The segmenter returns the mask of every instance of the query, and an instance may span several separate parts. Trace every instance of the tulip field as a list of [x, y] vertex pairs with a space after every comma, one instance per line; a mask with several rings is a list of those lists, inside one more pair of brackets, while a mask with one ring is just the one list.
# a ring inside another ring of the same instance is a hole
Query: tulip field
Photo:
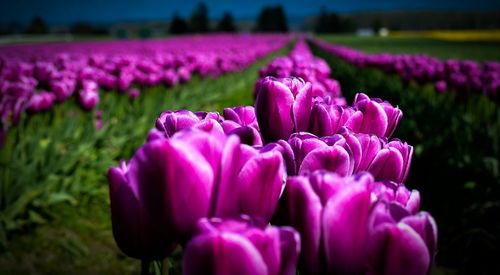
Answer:
[[90, 274], [489, 274], [499, 268], [494, 256], [500, 254], [500, 108], [500, 63], [494, 51], [482, 53], [487, 58], [456, 58], [397, 52], [373, 53], [335, 42], [335, 37], [276, 34], [216, 34], [171, 37], [167, 39], [0, 45], [0, 274], [64, 274], [72, 272]]

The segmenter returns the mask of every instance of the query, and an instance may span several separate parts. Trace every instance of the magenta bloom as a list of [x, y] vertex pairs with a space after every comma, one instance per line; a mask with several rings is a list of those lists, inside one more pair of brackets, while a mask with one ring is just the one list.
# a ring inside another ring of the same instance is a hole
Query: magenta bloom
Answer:
[[[297, 229], [301, 235], [302, 249], [300, 264], [302, 271], [306, 274], [354, 274], [364, 273], [405, 274], [417, 269], [417, 274], [425, 274], [430, 268], [431, 256], [435, 251], [436, 230], [433, 219], [426, 213], [418, 213], [419, 195], [414, 191], [410, 192], [404, 186], [393, 183], [377, 183], [369, 173], [363, 173], [350, 177], [341, 177], [334, 173], [318, 171], [307, 176], [289, 177], [285, 191], [284, 201], [276, 215], [280, 221]], [[393, 227], [405, 217], [414, 229], [403, 233], [404, 238], [399, 238]], [[380, 214], [379, 205], [390, 205], [393, 210], [384, 212], [386, 216]], [[398, 249], [409, 251], [407, 255], [396, 255]], [[404, 258], [408, 255], [417, 255], [416, 259]]]
[[238, 219], [225, 219], [215, 218], [199, 220], [196, 234], [186, 247], [183, 262], [183, 273], [188, 275], [203, 274], [226, 275], [238, 274], [259, 275], [294, 275], [300, 250], [300, 236], [293, 228], [269, 226], [264, 222], [253, 220], [246, 216], [242, 216]]
[[437, 227], [433, 218], [428, 213], [423, 212], [413, 215], [408, 212], [398, 204], [383, 202], [379, 202], [374, 206], [370, 217], [369, 228], [368, 257], [368, 272], [379, 274], [428, 274], [431, 268], [436, 250], [437, 240]]
[[377, 98], [371, 99], [365, 94], [360, 93], [355, 95], [353, 106], [362, 112], [362, 114], [359, 121], [353, 123], [348, 125], [355, 133], [364, 133], [376, 135], [380, 137], [390, 137], [396, 128], [403, 115], [400, 109], [392, 106], [389, 102], [383, 101]]
[[[237, 136], [228, 136], [215, 132], [210, 133], [194, 129], [179, 132], [168, 139], [162, 138], [153, 138], [139, 149], [129, 162], [129, 167], [125, 175], [127, 186], [133, 190], [137, 200], [142, 202], [146, 211], [155, 217], [155, 222], [170, 235], [182, 241], [187, 240], [193, 233], [194, 227], [198, 219], [204, 217], [224, 217], [245, 214], [256, 216], [268, 221], [273, 214], [285, 183], [286, 173], [281, 153], [274, 151], [261, 152], [247, 145], [241, 144]], [[128, 224], [113, 223], [113, 228], [120, 230]], [[119, 209], [126, 207], [112, 201], [112, 208]], [[118, 184], [110, 181], [110, 186]], [[113, 194], [110, 198], [118, 198]]]
[[271, 77], [267, 77], [262, 79], [256, 84], [257, 96], [255, 104], [255, 110], [258, 122], [263, 136], [266, 141], [275, 141], [281, 139], [287, 139], [293, 132], [307, 131], [312, 104], [312, 92], [310, 83], [305, 83], [301, 78], [285, 78], [279, 79]]
[[31, 97], [28, 103], [28, 111], [36, 113], [37, 112], [49, 110], [53, 105], [55, 101], [55, 97], [54, 94], [49, 92], [43, 91], [44, 92], [37, 93], [32, 96]]
[[175, 247], [176, 243], [171, 232], [165, 223], [159, 222], [163, 217], [160, 215], [161, 211], [151, 211], [146, 208], [145, 200], [136, 182], [132, 179], [129, 171], [131, 166], [122, 161], [120, 167], [114, 167], [109, 170], [108, 174], [111, 208], [111, 215], [113, 234], [116, 242], [121, 251], [130, 257], [146, 260], [161, 260], [170, 254]]

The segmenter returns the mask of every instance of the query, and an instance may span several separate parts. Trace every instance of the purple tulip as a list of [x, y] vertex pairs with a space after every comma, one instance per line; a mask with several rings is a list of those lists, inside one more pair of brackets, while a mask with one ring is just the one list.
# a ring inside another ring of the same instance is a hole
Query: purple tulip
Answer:
[[133, 89], [130, 89], [128, 93], [130, 98], [130, 99], [134, 100], [138, 98], [140, 94], [140, 93], [139, 89], [135, 88], [131, 88]]
[[402, 113], [400, 109], [391, 105], [389, 102], [383, 102], [379, 99], [371, 99], [366, 95], [362, 93], [358, 93], [355, 97], [353, 106], [362, 112], [361, 121], [353, 121], [353, 123], [347, 125], [356, 133], [362, 133], [373, 134], [382, 137], [389, 137], [391, 136], [402, 117]]
[[265, 220], [269, 220], [273, 214], [284, 185], [286, 174], [282, 157], [279, 152], [273, 151], [259, 153], [256, 149], [239, 143], [239, 138], [232, 136], [227, 137], [221, 133], [210, 133], [193, 129], [178, 132], [169, 139], [153, 139], [141, 147], [130, 161], [127, 177], [128, 183], [136, 188], [143, 199], [145, 208], [162, 217], [160, 223], [179, 240], [187, 240], [193, 232], [196, 221], [202, 217], [220, 217], [233, 216], [241, 213], [261, 217]]
[[166, 71], [164, 75], [164, 80], [167, 85], [171, 87], [176, 85], [177, 84], [179, 80], [177, 75], [175, 71], [176, 70], [170, 69]]
[[44, 91], [44, 92], [37, 93], [32, 96], [29, 101], [27, 109], [31, 112], [37, 112], [49, 110], [53, 106], [55, 99], [55, 97], [53, 93], [48, 92]]
[[369, 229], [368, 260], [368, 273], [385, 274], [428, 274], [432, 265], [436, 249], [437, 237], [437, 227], [433, 218], [427, 212], [421, 212], [413, 216], [398, 204], [383, 202], [379, 202], [374, 206], [370, 216]]
[[180, 110], [176, 111], [164, 111], [156, 121], [156, 128], [161, 131], [165, 133], [167, 137], [171, 137], [175, 133], [183, 129], [192, 127], [201, 120], [200, 118], [190, 111], [186, 110]]
[[377, 180], [389, 180], [401, 183], [405, 182], [409, 172], [413, 150], [412, 146], [395, 139], [384, 146], [375, 156], [373, 160], [367, 169], [371, 173], [374, 175]]
[[255, 113], [255, 110], [253, 106], [237, 106], [239, 107], [225, 108], [223, 113], [226, 120], [231, 120], [237, 123], [242, 126], [249, 126], [254, 128], [259, 131], [259, 127]]
[[435, 82], [434, 85], [435, 90], [439, 93], [442, 93], [446, 91], [447, 89], [447, 85], [446, 81], [442, 80]]
[[79, 94], [79, 102], [82, 107], [86, 110], [89, 110], [93, 108], [99, 103], [99, 99], [98, 88], [97, 83], [96, 83], [92, 81], [86, 81], [82, 83], [82, 89]]
[[147, 199], [156, 199], [153, 197], [145, 197], [134, 180], [137, 175], [137, 171], [130, 170], [130, 164], [135, 165], [136, 161], [132, 161], [128, 166], [125, 162], [121, 162], [120, 167], [111, 168], [108, 172], [108, 178], [110, 191], [111, 215], [113, 234], [116, 242], [121, 251], [130, 257], [146, 260], [161, 260], [170, 254], [175, 247], [175, 242], [162, 220], [161, 211], [151, 211], [147, 209], [144, 200]]
[[56, 98], [57, 101], [60, 102], [64, 101], [70, 97], [73, 93], [73, 91], [67, 81], [54, 81], [50, 83], [51, 91], [55, 94]]
[[286, 224], [290, 225], [299, 231], [302, 243], [301, 266], [305, 274], [359, 273], [363, 271], [365, 259], [365, 251], [367, 247], [368, 227], [368, 219], [371, 201], [370, 185], [373, 184], [373, 178], [367, 174], [353, 178], [354, 177], [343, 178], [333, 173], [315, 172], [308, 177], [301, 176], [288, 178], [284, 199], [284, 209]]
[[[423, 237], [419, 239], [425, 251], [419, 257], [427, 260], [407, 266], [427, 271], [429, 267], [430, 257], [435, 251], [436, 231], [434, 221], [427, 213], [410, 214], [418, 212], [419, 196], [417, 191], [408, 191], [404, 186], [389, 182], [374, 182], [374, 178], [368, 173], [363, 173], [348, 177], [341, 177], [337, 174], [323, 171], [316, 171], [307, 176], [289, 177], [285, 191], [284, 198], [276, 215], [278, 221], [296, 228], [301, 235], [302, 249], [300, 264], [301, 270], [306, 274], [350, 274], [366, 272], [373, 273], [378, 273], [391, 262], [392, 257], [399, 258], [390, 250], [386, 250], [392, 243], [382, 242], [385, 232], [381, 224], [393, 224], [403, 220]], [[388, 216], [384, 211], [382, 216], [378, 208], [389, 204], [393, 210], [390, 214], [395, 216]], [[396, 267], [401, 264], [396, 261], [392, 265]]]
[[342, 126], [347, 125], [360, 124], [362, 117], [362, 113], [350, 107], [345, 107], [333, 104], [321, 100], [314, 102], [311, 113], [308, 131], [320, 137], [333, 135], [337, 133]]
[[224, 275], [234, 274], [291, 275], [295, 274], [296, 264], [300, 250], [300, 236], [292, 227], [279, 227], [269, 226], [264, 222], [253, 220], [246, 216], [242, 216], [238, 219], [225, 219], [215, 218], [199, 220], [196, 236], [186, 246], [183, 262], [183, 274], [219, 274]]
[[275, 141], [279, 139], [287, 139], [293, 132], [307, 131], [312, 104], [311, 83], [305, 83], [301, 78], [287, 78], [277, 79], [270, 76], [260, 80], [257, 85], [258, 89], [255, 107], [256, 116], [263, 136], [266, 141]]

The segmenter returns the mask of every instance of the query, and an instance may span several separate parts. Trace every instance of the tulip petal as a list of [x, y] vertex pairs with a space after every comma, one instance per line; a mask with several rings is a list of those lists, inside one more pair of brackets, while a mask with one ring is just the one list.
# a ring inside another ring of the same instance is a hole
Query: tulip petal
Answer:
[[427, 273], [430, 263], [430, 258], [426, 245], [420, 236], [409, 226], [403, 223], [398, 223], [397, 225], [385, 223], [375, 229], [370, 238], [369, 251], [369, 265], [368, 263], [369, 272], [379, 274], [398, 274], [423, 275]]
[[110, 188], [111, 217], [113, 234], [116, 242], [121, 251], [130, 257], [151, 260], [155, 259], [160, 260], [167, 256], [173, 250], [174, 242], [169, 237], [168, 232], [162, 231], [156, 224], [152, 222], [152, 218], [145, 209], [135, 190], [127, 183], [124, 174], [117, 168], [111, 168], [108, 173]]
[[363, 122], [360, 129], [360, 132], [370, 134], [376, 135], [380, 137], [384, 136], [388, 126], [388, 120], [387, 115], [384, 110], [380, 104], [374, 101], [370, 100], [366, 104], [365, 108], [363, 112]]
[[168, 140], [155, 140], [144, 145], [138, 150], [130, 162], [130, 167], [127, 178], [131, 185], [138, 186], [139, 193], [143, 199], [146, 209], [155, 217], [163, 217], [156, 223], [165, 223], [165, 228], [174, 227], [177, 234], [183, 237], [187, 237], [191, 234], [198, 219], [208, 215], [214, 179], [214, 174], [210, 165], [198, 151], [187, 143], [174, 139]]
[[255, 105], [255, 110], [259, 125], [263, 136], [267, 142], [274, 141], [288, 137], [294, 129], [294, 125], [292, 115], [292, 107], [294, 99], [293, 94], [287, 86], [277, 81], [270, 81], [264, 83], [258, 94]]
[[[243, 167], [238, 176], [237, 182], [239, 190], [239, 203], [241, 213], [260, 216], [267, 221], [270, 220], [277, 206], [278, 200], [283, 189], [286, 177], [286, 173], [282, 157], [280, 153], [275, 151], [271, 151], [256, 156], [248, 161]], [[229, 195], [234, 196], [234, 194]]]
[[218, 275], [231, 275], [236, 274], [249, 275], [260, 274], [264, 275], [268, 274], [267, 266], [259, 252], [249, 240], [239, 235], [231, 233], [219, 233], [221, 234], [201, 235], [194, 238], [187, 246], [184, 254], [183, 265], [183, 273], [187, 275], [209, 274]]
[[430, 260], [431, 266], [433, 261], [436, 250], [437, 244], [437, 226], [434, 220], [431, 215], [426, 212], [421, 212], [416, 215], [405, 217], [400, 222], [408, 225], [419, 234], [424, 241], [428, 249]]
[[400, 152], [393, 148], [389, 148], [380, 150], [368, 168], [368, 171], [373, 174], [376, 180], [389, 180], [394, 181], [399, 183], [403, 172], [403, 159]]
[[213, 205], [212, 216], [224, 217], [225, 216], [232, 216], [238, 214], [238, 196], [235, 195], [239, 187], [236, 183], [239, 170], [238, 169], [240, 156], [241, 154], [239, 138], [236, 136], [230, 136], [227, 140], [222, 155], [218, 182], [214, 188], [213, 195], [213, 199], [214, 207]]
[[335, 144], [334, 146], [316, 149], [310, 152], [304, 159], [299, 169], [299, 175], [312, 172], [318, 170], [326, 170], [337, 173], [342, 176], [346, 176], [352, 173], [351, 157], [345, 149]]
[[330, 115], [324, 104], [317, 103], [313, 105], [311, 110], [310, 121], [308, 131], [318, 136], [326, 136], [334, 134], [334, 125], [332, 125]]
[[307, 82], [300, 90], [297, 94], [295, 101], [293, 104], [293, 113], [295, 125], [295, 132], [305, 131], [309, 130], [308, 129], [309, 120], [312, 106], [312, 94], [311, 83]]
[[279, 229], [280, 233], [280, 245], [281, 265], [279, 274], [284, 275], [295, 275], [296, 273], [297, 262], [299, 257], [300, 249], [300, 235], [293, 228], [289, 227], [282, 227]]
[[322, 225], [326, 259], [328, 264], [328, 269], [330, 273], [352, 274], [361, 272], [363, 268], [367, 243], [368, 220], [370, 209], [371, 193], [365, 184], [358, 184], [354, 183], [342, 189], [330, 198], [323, 211]]
[[306, 177], [298, 176], [300, 177], [290, 177], [287, 181], [287, 185], [285, 190], [286, 194], [287, 215], [288, 223], [300, 233], [302, 253], [301, 254], [301, 263], [305, 268], [309, 274], [318, 274], [320, 271], [320, 260], [321, 250], [320, 246], [321, 230], [321, 212], [323, 207], [319, 198], [309, 183]]

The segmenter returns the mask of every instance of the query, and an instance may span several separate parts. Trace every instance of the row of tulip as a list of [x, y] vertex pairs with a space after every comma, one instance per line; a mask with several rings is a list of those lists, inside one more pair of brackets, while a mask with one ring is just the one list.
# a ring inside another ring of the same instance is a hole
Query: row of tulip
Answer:
[[17, 124], [22, 113], [27, 112], [35, 113], [51, 109], [55, 103], [66, 101], [74, 96], [85, 111], [93, 108], [99, 103], [99, 89], [114, 90], [126, 93], [132, 98], [138, 97], [139, 90], [132, 85], [153, 86], [163, 84], [170, 86], [189, 81], [194, 73], [203, 77], [210, 76], [214, 78], [221, 74], [241, 70], [267, 54], [284, 46], [290, 38], [284, 35], [213, 35], [211, 36], [188, 36], [163, 40], [135, 41], [114, 41], [83, 43], [62, 43], [34, 45], [1, 46], [0, 51], [0, 90], [1, 130], [4, 135], [9, 126]]
[[[401, 111], [387, 102], [358, 94], [352, 107], [336, 105], [329, 94], [314, 94], [312, 83], [299, 78], [283, 77], [264, 77], [255, 85], [256, 105], [225, 108], [222, 116], [216, 112], [166, 111], [160, 115], [145, 144], [140, 147], [128, 163], [122, 161], [120, 167], [112, 167], [108, 172], [113, 230], [117, 245], [126, 255], [146, 261], [165, 259], [179, 243], [183, 248], [182, 271], [187, 274], [295, 274], [297, 266], [304, 274], [359, 273], [364, 272], [382, 274], [427, 274], [430, 270], [436, 249], [437, 229], [434, 220], [427, 212], [419, 212], [420, 196], [419, 191], [407, 189], [404, 185], [409, 169], [413, 150], [411, 146], [396, 139], [387, 141], [402, 117]], [[298, 48], [307, 53], [300, 41]]]
[[[263, 78], [269, 76], [280, 78], [292, 77], [301, 77], [304, 81], [312, 83], [312, 97], [324, 98], [328, 97], [331, 101], [338, 105], [347, 105], [347, 103], [341, 95], [341, 89], [340, 84], [337, 80], [329, 78], [331, 74], [331, 69], [323, 59], [315, 57], [312, 53], [304, 40], [299, 40], [294, 48], [290, 53], [289, 56], [278, 57], [274, 59], [266, 66], [262, 68], [259, 72], [260, 77]], [[257, 98], [258, 85], [254, 92], [254, 97]]]
[[487, 61], [482, 64], [471, 60], [459, 60], [453, 59], [443, 60], [433, 57], [425, 55], [397, 54], [382, 53], [376, 54], [371, 54], [343, 46], [332, 44], [319, 40], [312, 41], [322, 49], [358, 67], [372, 67], [380, 69], [388, 73], [394, 73], [399, 75], [406, 82], [414, 80], [420, 83], [433, 83], [436, 90], [441, 93], [447, 91], [452, 91], [461, 95], [465, 95], [471, 92], [476, 93], [482, 93], [495, 100], [500, 99], [500, 62], [494, 61]]

